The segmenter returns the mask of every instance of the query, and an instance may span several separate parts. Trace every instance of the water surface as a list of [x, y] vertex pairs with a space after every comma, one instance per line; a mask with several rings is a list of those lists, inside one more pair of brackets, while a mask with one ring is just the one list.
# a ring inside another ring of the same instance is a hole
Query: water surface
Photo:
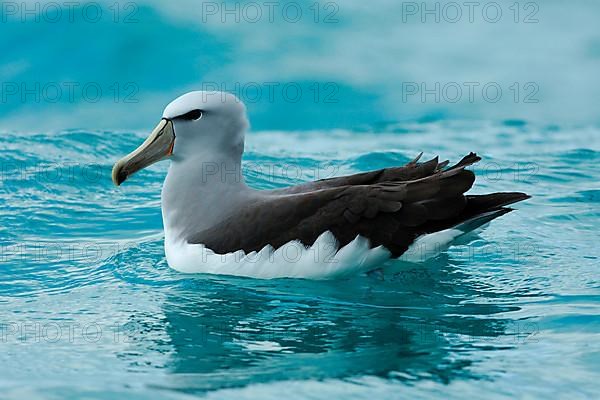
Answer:
[[473, 149], [485, 158], [474, 168], [479, 177], [474, 192], [510, 190], [529, 192], [534, 198], [517, 206], [518, 210], [500, 219], [472, 242], [454, 248], [425, 265], [414, 266], [383, 278], [362, 276], [343, 281], [261, 280], [181, 274], [169, 269], [163, 254], [160, 191], [167, 164], [150, 167], [116, 189], [109, 180], [112, 163], [142, 141], [144, 132], [95, 132], [75, 130], [26, 134], [5, 132], [1, 135], [0, 236], [0, 388], [3, 398], [257, 398], [460, 398], [485, 395], [490, 398], [568, 396], [572, 398], [592, 398], [600, 394], [597, 382], [600, 354], [598, 254], [600, 133], [596, 128], [531, 125], [524, 121], [490, 122], [443, 122], [382, 125], [356, 131], [250, 132], [245, 161], [248, 184], [260, 188], [275, 188], [308, 180], [406, 163], [420, 151], [456, 160]]

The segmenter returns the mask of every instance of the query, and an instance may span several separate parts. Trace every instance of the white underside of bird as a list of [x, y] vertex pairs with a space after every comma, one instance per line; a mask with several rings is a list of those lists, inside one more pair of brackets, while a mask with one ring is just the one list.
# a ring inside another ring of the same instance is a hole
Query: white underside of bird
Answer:
[[[165, 239], [165, 253], [170, 267], [182, 273], [192, 273], [219, 274], [266, 279], [285, 278], [300, 278], [318, 280], [326, 280], [344, 278], [374, 270], [392, 258], [390, 252], [383, 246], [371, 248], [369, 240], [359, 235], [353, 241], [340, 248], [333, 234], [327, 231], [320, 235], [312, 246], [306, 246], [298, 241], [291, 241], [276, 249], [269, 245], [257, 252], [246, 253], [242, 250], [225, 254], [217, 254], [201, 244], [190, 244], [171, 236], [167, 229]], [[419, 237], [397, 261], [405, 263], [424, 263], [447, 249], [454, 240], [465, 233], [457, 229], [448, 229]]]

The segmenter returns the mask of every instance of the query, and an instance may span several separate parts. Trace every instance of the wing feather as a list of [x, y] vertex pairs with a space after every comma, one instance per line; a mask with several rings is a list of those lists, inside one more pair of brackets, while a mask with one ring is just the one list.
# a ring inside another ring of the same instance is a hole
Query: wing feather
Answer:
[[[342, 246], [348, 243], [358, 235], [368, 238], [373, 246], [383, 245], [396, 256], [400, 256], [418, 236], [431, 230], [432, 222], [438, 229], [442, 220], [455, 221], [465, 209], [467, 202], [464, 193], [472, 187], [475, 178], [474, 174], [464, 168], [480, 159], [471, 153], [452, 168], [442, 169], [437, 158], [420, 164], [416, 160], [399, 169], [388, 169], [342, 178], [335, 183], [345, 182], [340, 186], [328, 186], [312, 191], [272, 193], [240, 210], [225, 221], [209, 229], [195, 234], [188, 238], [188, 243], [201, 243], [219, 254], [230, 253], [241, 249], [246, 252], [259, 251], [267, 245], [277, 248], [290, 241], [298, 240], [309, 247], [324, 231], [331, 231]], [[394, 180], [407, 177], [412, 179], [407, 180]]]

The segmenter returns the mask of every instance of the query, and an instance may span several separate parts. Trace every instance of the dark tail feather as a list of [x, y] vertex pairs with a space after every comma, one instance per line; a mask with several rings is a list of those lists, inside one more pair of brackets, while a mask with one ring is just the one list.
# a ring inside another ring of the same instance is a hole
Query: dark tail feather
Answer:
[[505, 206], [530, 198], [527, 194], [516, 192], [506, 192], [504, 193], [495, 193], [484, 195], [473, 195], [467, 196], [467, 205], [461, 217], [462, 221], [453, 226], [456, 229], [468, 233], [488, 223], [494, 219], [514, 210]]
[[524, 193], [516, 192], [504, 192], [502, 193], [495, 193], [483, 195], [470, 195], [466, 196], [467, 200], [466, 213], [470, 216], [476, 216], [491, 211], [495, 211], [499, 210], [503, 207], [530, 198], [530, 196]]

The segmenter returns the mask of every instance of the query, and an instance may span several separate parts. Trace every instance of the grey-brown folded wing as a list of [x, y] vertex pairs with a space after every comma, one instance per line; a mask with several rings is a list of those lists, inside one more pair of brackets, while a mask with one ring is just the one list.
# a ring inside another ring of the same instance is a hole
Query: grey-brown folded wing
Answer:
[[444, 171], [434, 168], [430, 174], [424, 178], [405, 182], [380, 182], [369, 184], [350, 184], [295, 194], [285, 194], [268, 196], [237, 211], [226, 220], [209, 229], [195, 234], [186, 239], [191, 243], [201, 243], [217, 253], [224, 254], [242, 249], [246, 252], [258, 251], [267, 245], [277, 248], [292, 240], [298, 240], [309, 246], [325, 231], [331, 231], [342, 247], [359, 235], [369, 238], [372, 246], [385, 245], [395, 257], [401, 255], [418, 236], [444, 225], [444, 221], [453, 221], [457, 219], [465, 207], [466, 201], [464, 194], [474, 183], [474, 174], [463, 167], [477, 160], [476, 155], [474, 159]]
[[[448, 165], [448, 161], [440, 162], [438, 157], [425, 162], [418, 162], [422, 154], [420, 154], [415, 159], [403, 166], [397, 167], [386, 168], [378, 170], [351, 175], [318, 180], [280, 189], [269, 191], [274, 194], [288, 194], [301, 193], [323, 189], [351, 185], [367, 185], [386, 182], [396, 182], [416, 180], [424, 178], [442, 170]], [[472, 163], [480, 160], [475, 154], [471, 153], [460, 162]]]

